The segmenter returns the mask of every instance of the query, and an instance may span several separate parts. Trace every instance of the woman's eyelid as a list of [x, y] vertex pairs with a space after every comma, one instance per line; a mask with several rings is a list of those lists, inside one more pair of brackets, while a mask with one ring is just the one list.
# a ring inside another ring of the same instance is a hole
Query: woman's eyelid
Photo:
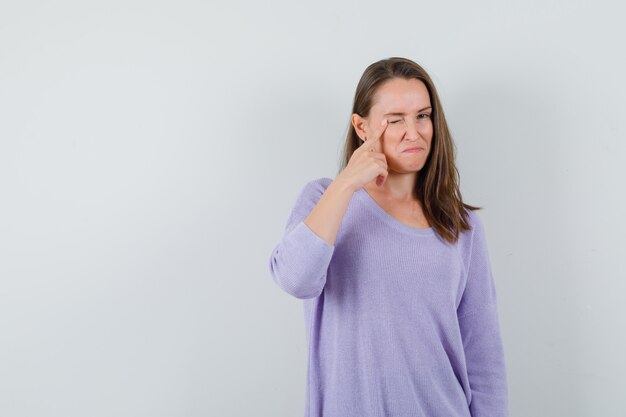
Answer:
[[[420, 118], [422, 118], [419, 116], [425, 116], [430, 117], [430, 113], [421, 113], [417, 115], [418, 120]], [[396, 123], [402, 121], [404, 121], [404, 117], [403, 119], [393, 120], [395, 121], [390, 121], [390, 123]]]

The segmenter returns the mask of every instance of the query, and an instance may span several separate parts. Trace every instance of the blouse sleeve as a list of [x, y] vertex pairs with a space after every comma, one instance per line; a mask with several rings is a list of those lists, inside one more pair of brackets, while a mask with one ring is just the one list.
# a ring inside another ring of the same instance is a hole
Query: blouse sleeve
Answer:
[[473, 210], [470, 214], [472, 219], [473, 231], [466, 285], [457, 312], [465, 354], [469, 383], [471, 391], [470, 410], [472, 417], [508, 417], [508, 390], [504, 350], [499, 325], [496, 290], [491, 268], [485, 233], [482, 221]]
[[304, 222], [306, 218], [324, 193], [330, 179], [321, 179], [308, 182], [298, 196], [286, 224], [282, 238], [272, 251], [269, 260], [269, 269], [275, 283], [284, 291], [299, 299], [313, 298], [320, 295], [326, 282], [327, 271], [334, 251], [335, 246], [331, 245], [312, 231]]

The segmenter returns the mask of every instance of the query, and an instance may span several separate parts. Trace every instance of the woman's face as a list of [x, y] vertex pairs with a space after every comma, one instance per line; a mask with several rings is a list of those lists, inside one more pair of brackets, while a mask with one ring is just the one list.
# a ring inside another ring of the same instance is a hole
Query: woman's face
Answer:
[[[362, 118], [355, 113], [352, 117], [352, 122], [358, 135], [363, 139], [375, 134], [379, 130], [383, 119], [388, 119], [388, 124], [376, 147], [376, 151], [384, 153], [387, 160], [388, 170], [400, 173], [409, 173], [421, 170], [425, 163], [430, 152], [433, 133], [432, 110], [429, 94], [425, 84], [417, 79], [393, 78], [380, 85], [374, 96], [374, 103], [367, 118]], [[406, 152], [407, 149], [416, 147], [422, 149], [416, 152]]]

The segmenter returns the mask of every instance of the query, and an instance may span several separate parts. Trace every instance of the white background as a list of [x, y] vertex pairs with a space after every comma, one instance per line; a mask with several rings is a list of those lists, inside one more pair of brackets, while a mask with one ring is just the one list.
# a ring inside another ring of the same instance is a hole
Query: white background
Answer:
[[626, 201], [625, 69], [623, 6], [616, 1], [434, 2], [352, 2], [61, 1], [0, 1], [0, 416], [297, 416], [303, 413], [306, 355], [301, 301], [281, 291], [270, 278], [268, 261], [299, 190], [311, 179], [336, 176], [356, 85], [365, 67], [376, 60], [400, 55], [421, 64], [436, 82], [456, 145], [464, 201], [482, 207], [497, 289], [510, 389], [511, 416], [613, 417], [625, 412], [626, 328], [624, 324]]

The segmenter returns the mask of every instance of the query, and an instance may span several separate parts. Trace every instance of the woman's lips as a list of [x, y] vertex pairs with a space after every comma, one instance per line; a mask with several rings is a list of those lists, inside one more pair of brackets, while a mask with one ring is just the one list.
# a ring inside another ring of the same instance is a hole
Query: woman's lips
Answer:
[[422, 148], [410, 148], [405, 150], [404, 149], [403, 153], [415, 153], [419, 152], [423, 150]]

